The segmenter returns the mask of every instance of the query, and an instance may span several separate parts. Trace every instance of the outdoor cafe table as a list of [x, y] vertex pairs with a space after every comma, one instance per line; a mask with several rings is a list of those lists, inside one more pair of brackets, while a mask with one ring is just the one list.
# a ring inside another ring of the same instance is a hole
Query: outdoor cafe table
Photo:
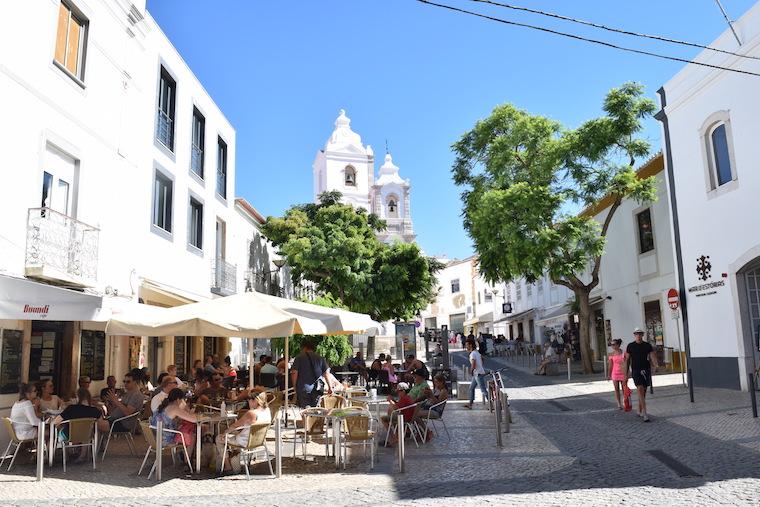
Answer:
[[221, 413], [212, 415], [204, 414], [198, 414], [196, 424], [196, 439], [195, 458], [196, 456], [195, 471], [196, 474], [200, 473], [201, 463], [202, 433], [202, 424], [207, 423], [216, 424], [227, 420], [236, 418], [236, 414], [228, 412], [227, 414], [221, 414]]
[[[358, 380], [359, 373], [358, 372], [350, 371], [341, 371], [339, 372], [335, 372], [335, 376], [344, 379], [342, 378], [347, 377], [352, 378], [352, 383], [353, 381], [355, 384], [357, 379]], [[354, 379], [352, 377], [356, 377], [358, 378]]]
[[380, 418], [380, 404], [386, 401], [386, 397], [376, 396], [355, 396], [350, 398], [350, 400], [355, 400], [361, 402], [367, 403], [370, 407], [374, 405], [377, 420], [381, 419]]
[[343, 408], [337, 408], [329, 411], [325, 416], [326, 419], [331, 421], [333, 434], [333, 450], [335, 458], [335, 463], [336, 469], [340, 469], [341, 459], [342, 459], [341, 454], [340, 447], [342, 435], [342, 421], [347, 418], [359, 416], [366, 412], [359, 410], [354, 410]]

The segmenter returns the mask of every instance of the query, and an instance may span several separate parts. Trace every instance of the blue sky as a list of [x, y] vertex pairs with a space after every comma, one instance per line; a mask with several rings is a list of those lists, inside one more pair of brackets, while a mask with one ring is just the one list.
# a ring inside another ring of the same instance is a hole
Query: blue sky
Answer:
[[[258, 0], [148, 0], [148, 9], [237, 130], [237, 196], [244, 197], [265, 215], [279, 215], [290, 205], [312, 200], [311, 163], [331, 132], [339, 109], [345, 108], [354, 128], [381, 158], [386, 140], [403, 177], [412, 179], [412, 213], [419, 244], [428, 254], [462, 258], [474, 252], [461, 223], [460, 191], [450, 180], [451, 144], [500, 103], [510, 102], [531, 112], [552, 117], [571, 127], [599, 114], [605, 91], [630, 79], [644, 83], [649, 97], [684, 65], [631, 54], [438, 9], [410, 0]], [[708, 44], [727, 27], [714, 0], [509, 0], [513, 3], [628, 29]], [[463, 0], [436, 0], [467, 9], [687, 58], [697, 55], [697, 50], [631, 38]], [[749, 8], [755, 0], [722, 0], [734, 20]], [[653, 153], [660, 148], [659, 124], [651, 119], [643, 135], [651, 141]]]

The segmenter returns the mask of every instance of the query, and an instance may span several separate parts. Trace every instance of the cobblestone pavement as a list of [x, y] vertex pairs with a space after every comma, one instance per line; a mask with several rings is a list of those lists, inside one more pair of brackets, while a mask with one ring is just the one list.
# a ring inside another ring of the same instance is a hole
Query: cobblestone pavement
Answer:
[[[384, 505], [465, 505], [469, 504], [532, 505], [741, 505], [760, 504], [760, 423], [751, 417], [748, 394], [739, 392], [697, 389], [695, 405], [689, 403], [686, 389], [680, 386], [656, 387], [649, 404], [652, 423], [644, 423], [634, 414], [617, 411], [610, 392], [587, 394], [600, 384], [558, 384], [511, 367], [506, 378], [511, 394], [514, 421], [501, 449], [497, 448], [492, 414], [480, 403], [470, 412], [454, 401], [446, 410], [445, 419], [452, 437], [450, 441], [443, 435], [417, 449], [411, 441], [407, 444], [406, 474], [398, 474], [395, 451], [379, 448], [376, 469], [371, 472], [362, 454], [353, 455], [346, 471], [337, 472], [322, 457], [316, 461], [284, 459], [284, 475], [279, 481], [267, 478], [265, 464], [254, 467], [255, 478], [249, 482], [240, 476], [215, 479], [208, 475], [189, 478], [167, 461], [163, 483], [135, 475], [141, 459], [131, 456], [120, 441], [97, 471], [86, 465], [72, 465], [64, 477], [59, 463], [49, 470], [43, 483], [33, 482], [33, 464], [17, 466], [12, 474], [0, 473], [0, 505], [207, 505], [214, 502], [263, 503], [270, 505]], [[649, 451], [660, 451], [675, 461], [668, 466]], [[486, 359], [488, 368], [502, 367], [503, 359]], [[465, 355], [456, 353], [455, 364], [464, 364]], [[313, 446], [310, 451], [323, 454], [323, 448]]]

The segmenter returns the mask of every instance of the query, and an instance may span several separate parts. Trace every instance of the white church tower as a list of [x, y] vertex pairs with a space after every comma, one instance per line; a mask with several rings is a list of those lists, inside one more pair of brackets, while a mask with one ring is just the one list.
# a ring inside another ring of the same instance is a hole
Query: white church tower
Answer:
[[343, 202], [350, 205], [363, 208], [376, 214], [386, 221], [387, 229], [377, 235], [380, 240], [389, 243], [398, 241], [410, 243], [415, 241], [410, 209], [410, 182], [399, 177], [399, 168], [394, 165], [390, 154], [386, 154], [384, 163], [381, 167], [376, 181], [374, 175], [374, 154], [370, 145], [364, 146], [359, 135], [350, 129], [350, 120], [342, 109], [335, 123], [335, 129], [328, 140], [324, 149], [318, 152], [313, 164], [313, 185], [315, 203], [320, 194], [326, 191], [337, 190], [343, 194]]

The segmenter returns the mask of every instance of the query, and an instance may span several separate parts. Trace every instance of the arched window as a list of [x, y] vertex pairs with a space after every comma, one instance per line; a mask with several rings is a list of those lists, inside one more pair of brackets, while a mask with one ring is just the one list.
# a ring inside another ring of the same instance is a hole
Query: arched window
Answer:
[[345, 186], [356, 186], [356, 172], [355, 168], [351, 166], [347, 166], [345, 169]]
[[712, 172], [716, 187], [723, 185], [733, 180], [731, 161], [729, 150], [727, 129], [725, 123], [719, 123], [710, 131], [710, 137]]
[[386, 216], [389, 218], [398, 218], [399, 215], [398, 210], [398, 199], [394, 196], [389, 196], [387, 203], [387, 210]]

